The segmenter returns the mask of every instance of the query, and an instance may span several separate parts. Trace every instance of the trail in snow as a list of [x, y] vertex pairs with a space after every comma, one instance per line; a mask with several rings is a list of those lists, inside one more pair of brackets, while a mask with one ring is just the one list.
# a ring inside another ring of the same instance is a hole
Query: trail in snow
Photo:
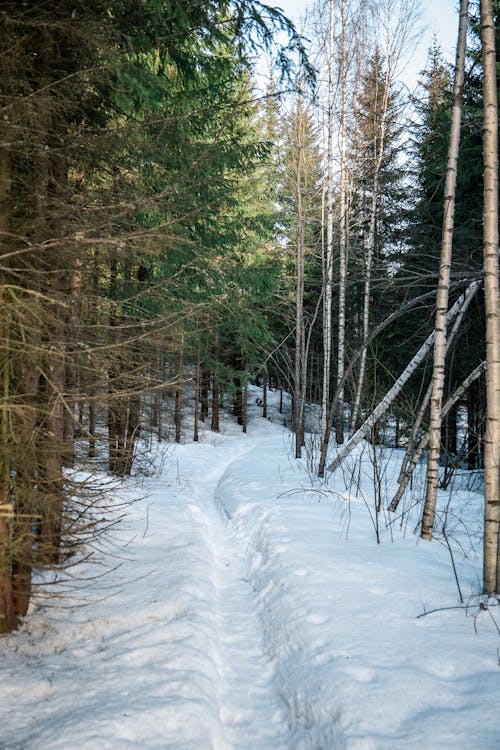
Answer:
[[215, 654], [217, 669], [220, 680], [219, 695], [219, 715], [225, 731], [227, 749], [235, 750], [286, 750], [287, 726], [283, 706], [276, 687], [274, 671], [264, 647], [264, 634], [257, 610], [255, 594], [247, 577], [241, 549], [237, 548], [236, 540], [231, 532], [229, 516], [218, 498], [218, 491], [228, 470], [234, 469], [239, 459], [235, 459], [226, 468], [213, 491], [207, 492], [208, 502], [203, 508], [206, 531], [214, 561], [216, 643]]
[[[200, 445], [192, 461], [184, 461], [175, 480], [171, 477], [149, 480], [150, 497], [140, 506], [131, 506], [133, 537], [129, 559], [119, 552], [120, 573], [124, 592], [109, 591], [111, 598], [69, 613], [67, 621], [57, 612], [52, 625], [46, 613], [38, 612], [27, 622], [26, 631], [12, 634], [4, 657], [24, 664], [20, 681], [11, 682], [12, 709], [3, 716], [0, 707], [0, 749], [5, 750], [65, 750], [78, 746], [79, 750], [98, 750], [135, 748], [173, 750], [286, 750], [286, 719], [273, 677], [273, 667], [265, 653], [262, 629], [256, 607], [255, 596], [245, 576], [244, 564], [230, 528], [230, 522], [216, 498], [226, 471], [256, 444], [252, 439], [242, 443], [229, 441], [221, 446]], [[130, 538], [130, 530], [121, 532], [123, 539]]]

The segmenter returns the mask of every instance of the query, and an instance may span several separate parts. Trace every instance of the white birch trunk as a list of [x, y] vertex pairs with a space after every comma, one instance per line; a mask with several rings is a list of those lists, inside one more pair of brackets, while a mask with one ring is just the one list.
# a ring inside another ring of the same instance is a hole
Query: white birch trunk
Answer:
[[432, 539], [437, 494], [441, 440], [442, 407], [445, 375], [446, 343], [446, 319], [448, 307], [450, 274], [451, 269], [457, 170], [460, 136], [468, 12], [468, 0], [461, 0], [460, 9], [459, 28], [455, 69], [452, 115], [444, 195], [444, 208], [440, 265], [436, 304], [434, 353], [430, 410], [429, 444], [426, 485], [426, 492], [421, 531], [421, 538], [428, 540]]
[[302, 107], [302, 98], [299, 92], [297, 105], [296, 126], [296, 143], [297, 155], [295, 188], [297, 205], [296, 250], [296, 316], [295, 339], [294, 386], [294, 414], [295, 454], [296, 458], [300, 458], [304, 436], [304, 419], [306, 384], [305, 341], [304, 312], [304, 254], [305, 234], [302, 198], [302, 180], [304, 168], [304, 127]]
[[[348, 65], [346, 43], [346, 17], [345, 0], [341, 0], [341, 81], [340, 160], [340, 228], [339, 269], [338, 331], [337, 370], [337, 384], [336, 439], [337, 444], [342, 444], [344, 440], [344, 384], [345, 362], [346, 310], [346, 292], [348, 257], [348, 216], [347, 193], [347, 73]], [[325, 414], [325, 427], [326, 425], [326, 412]]]
[[334, 0], [329, 0], [329, 38], [328, 61], [328, 102], [327, 125], [327, 176], [326, 199], [326, 254], [324, 266], [323, 293], [323, 382], [321, 427], [322, 433], [326, 430], [329, 401], [331, 362], [332, 338], [332, 303], [333, 281], [333, 182], [334, 178], [333, 161], [333, 138], [334, 116], [333, 110], [334, 96], [333, 68], [334, 62]]
[[500, 566], [499, 543], [500, 517], [500, 307], [498, 248], [498, 113], [494, 16], [492, 0], [481, 0], [481, 32], [484, 81], [483, 85], [484, 99], [484, 131], [483, 142], [484, 164], [484, 200], [483, 219], [484, 279], [486, 323], [486, 401], [487, 415], [484, 442], [484, 552], [483, 585], [485, 593], [491, 594], [500, 592]]

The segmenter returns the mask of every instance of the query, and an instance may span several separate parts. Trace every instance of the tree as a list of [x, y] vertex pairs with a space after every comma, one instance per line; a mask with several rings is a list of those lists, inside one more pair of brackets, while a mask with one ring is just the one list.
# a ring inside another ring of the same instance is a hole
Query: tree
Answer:
[[[401, 131], [399, 120], [400, 104], [394, 90], [394, 61], [389, 58], [384, 66], [380, 50], [376, 49], [363, 76], [360, 93], [356, 102], [354, 147], [351, 155], [354, 187], [352, 212], [356, 223], [352, 242], [358, 244], [358, 267], [363, 280], [360, 307], [360, 342], [361, 354], [358, 378], [351, 414], [351, 433], [354, 432], [362, 400], [366, 376], [368, 356], [368, 340], [370, 329], [371, 305], [374, 265], [377, 261], [380, 274], [385, 275], [391, 245], [395, 240], [395, 235], [399, 227], [401, 208], [400, 196], [403, 171], [398, 161]], [[399, 216], [396, 208], [399, 203]]]
[[453, 239], [456, 184], [462, 105], [462, 98], [465, 63], [466, 37], [468, 14], [468, 0], [461, 0], [453, 99], [453, 108], [445, 185], [441, 257], [440, 262], [436, 304], [434, 354], [430, 418], [430, 435], [427, 468], [426, 498], [424, 507], [421, 534], [422, 538], [431, 539], [434, 521], [437, 492], [441, 441], [441, 412], [444, 388], [446, 349], [446, 318], [448, 310], [449, 289]]
[[485, 593], [491, 594], [500, 592], [500, 565], [499, 542], [500, 520], [500, 309], [498, 247], [498, 128], [497, 65], [495, 35], [494, 10], [492, 0], [481, 0], [481, 31], [484, 84], [484, 200], [483, 227], [484, 276], [486, 323], [486, 350], [487, 426], [484, 440], [485, 466], [484, 554], [483, 585]]

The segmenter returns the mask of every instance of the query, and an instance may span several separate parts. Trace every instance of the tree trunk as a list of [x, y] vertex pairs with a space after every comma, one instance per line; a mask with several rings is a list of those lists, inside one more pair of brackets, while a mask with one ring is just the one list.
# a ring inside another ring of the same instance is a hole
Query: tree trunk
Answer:
[[480, 421], [478, 404], [479, 400], [480, 388], [476, 382], [470, 389], [468, 393], [467, 406], [467, 459], [468, 469], [472, 471], [480, 466], [479, 453], [480, 434], [479, 421]]
[[[334, 171], [333, 150], [334, 116], [333, 108], [334, 98], [334, 0], [329, 0], [329, 37], [328, 60], [328, 104], [327, 127], [327, 148], [326, 227], [326, 252], [323, 264], [323, 381], [321, 425], [323, 433], [326, 429], [329, 399], [332, 338], [332, 304], [333, 282], [333, 243]], [[299, 263], [299, 241], [303, 242], [303, 229], [298, 222], [297, 233], [297, 263]], [[301, 150], [304, 146], [298, 142], [298, 175], [301, 168]], [[302, 188], [299, 181], [297, 187], [297, 199]], [[300, 446], [296, 450], [296, 456], [300, 457]], [[297, 286], [300, 278], [297, 274]], [[296, 378], [300, 375], [296, 369]]]
[[483, 68], [484, 126], [483, 144], [484, 164], [484, 209], [483, 213], [484, 287], [486, 322], [486, 430], [484, 438], [484, 493], [485, 499], [484, 522], [484, 550], [483, 589], [486, 594], [500, 593], [500, 565], [499, 542], [500, 520], [500, 307], [498, 248], [498, 112], [494, 15], [493, 0], [481, 0], [481, 31]]
[[302, 200], [304, 160], [304, 119], [302, 105], [302, 97], [299, 93], [297, 105], [296, 130], [296, 179], [295, 186], [297, 207], [296, 248], [296, 306], [295, 339], [294, 380], [293, 405], [293, 426], [295, 434], [295, 457], [300, 459], [304, 442], [304, 419], [306, 384], [306, 353], [304, 315], [304, 286], [305, 220]]
[[0, 351], [0, 358], [2, 377], [2, 399], [4, 406], [1, 412], [0, 431], [0, 634], [8, 632], [16, 626], [16, 617], [14, 603], [12, 580], [12, 521], [14, 513], [14, 508], [11, 490], [11, 459], [9, 447], [10, 415], [7, 408], [10, 392], [10, 342], [9, 319], [3, 316], [4, 307], [3, 303], [3, 274], [0, 274], [0, 314], [2, 318], [0, 325], [0, 335], [3, 345]]
[[201, 390], [200, 394], [201, 408], [201, 421], [205, 423], [205, 420], [208, 416], [209, 412], [209, 408], [208, 404], [210, 387], [211, 373], [210, 369], [203, 368], [201, 372]]
[[[5, 297], [5, 274], [0, 270], [0, 372], [3, 407], [1, 411], [0, 428], [0, 634], [8, 632], [16, 627], [16, 619], [13, 596], [11, 551], [12, 541], [12, 519], [14, 510], [10, 479], [11, 471], [11, 459], [9, 447], [10, 421], [10, 413], [7, 407], [11, 390], [10, 377], [11, 366], [10, 357], [10, 318]], [[7, 147], [0, 145], [0, 238], [10, 232], [10, 201], [11, 183], [10, 156]]]
[[[346, 297], [348, 258], [348, 213], [347, 190], [347, 73], [348, 65], [346, 45], [346, 17], [345, 0], [341, 0], [341, 111], [340, 134], [341, 143], [340, 184], [340, 232], [338, 323], [337, 374], [337, 383], [336, 387], [338, 401], [335, 421], [336, 429], [336, 441], [338, 445], [344, 443], [344, 384], [345, 362], [346, 314]], [[326, 429], [326, 414], [323, 428]]]
[[126, 438], [124, 450], [123, 470], [122, 475], [127, 476], [131, 475], [136, 444], [140, 434], [141, 423], [140, 419], [141, 415], [141, 400], [139, 394], [133, 394], [129, 399], [126, 429]]
[[430, 410], [429, 446], [427, 467], [426, 494], [421, 532], [421, 538], [428, 540], [432, 539], [438, 484], [441, 437], [442, 407], [444, 386], [446, 349], [446, 320], [448, 308], [450, 273], [451, 269], [457, 170], [460, 136], [468, 13], [468, 0], [461, 0], [458, 39], [455, 69], [452, 116], [445, 186], [441, 253], [436, 305], [434, 353]]
[[199, 349], [198, 352], [196, 365], [195, 372], [194, 395], [194, 416], [193, 439], [194, 442], [199, 442], [199, 413], [200, 391], [200, 362]]
[[[401, 467], [398, 480], [399, 483], [405, 474], [409, 463], [411, 459], [417, 436], [420, 429], [431, 398], [433, 384], [431, 380], [412, 426], [412, 430]], [[457, 315], [453, 323], [450, 333], [447, 338], [445, 348], [445, 355], [447, 354], [458, 332], [464, 317], [467, 307], [464, 305]]]
[[243, 388], [242, 401], [242, 429], [243, 433], [247, 434], [248, 418], [248, 388], [246, 382]]
[[220, 386], [218, 373], [216, 367], [213, 372], [212, 391], [212, 411], [211, 430], [215, 432], [219, 432], [220, 428], [219, 418], [220, 400]]
[[220, 390], [220, 385], [219, 374], [217, 368], [217, 364], [219, 357], [219, 329], [216, 327], [214, 338], [214, 365], [212, 377], [212, 407], [211, 430], [218, 433], [220, 429], [220, 399], [221, 395]]
[[181, 348], [178, 355], [178, 379], [175, 391], [174, 426], [175, 424], [175, 442], [180, 444], [181, 440], [182, 412], [182, 391], [183, 387], [182, 382], [183, 364], [184, 360], [183, 355], [183, 341], [181, 341]]

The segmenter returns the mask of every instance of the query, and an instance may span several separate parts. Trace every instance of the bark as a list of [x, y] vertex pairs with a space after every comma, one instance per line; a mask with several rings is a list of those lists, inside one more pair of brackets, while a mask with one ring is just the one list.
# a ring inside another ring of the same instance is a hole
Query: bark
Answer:
[[468, 391], [467, 408], [467, 461], [469, 470], [473, 470], [480, 467], [480, 415], [478, 407], [480, 390], [477, 384]]
[[211, 430], [215, 432], [219, 432], [220, 428], [219, 414], [220, 406], [220, 386], [218, 373], [215, 369], [213, 374], [212, 389], [212, 409]]
[[[108, 449], [109, 469], [111, 473], [115, 472], [117, 457], [116, 453], [117, 447], [117, 417], [114, 396], [114, 391], [117, 387], [118, 370], [116, 361], [112, 360], [109, 364], [108, 371], [108, 402], [107, 406], [108, 436]], [[109, 338], [111, 344], [115, 344], [117, 339], [116, 329], [117, 325], [116, 297], [117, 291], [117, 263], [116, 256], [113, 251], [110, 262], [110, 280], [109, 287], [110, 299], [109, 326]]]
[[432, 539], [437, 494], [441, 443], [442, 406], [444, 389], [446, 353], [446, 320], [448, 307], [453, 238], [456, 188], [462, 107], [468, 12], [468, 0], [461, 0], [458, 39], [455, 69], [452, 116], [445, 185], [441, 252], [436, 305], [432, 390], [430, 400], [430, 414], [429, 443], [426, 485], [426, 494], [421, 533], [422, 538], [428, 540]]
[[242, 429], [243, 433], [247, 434], [248, 418], [248, 388], [246, 383], [243, 388], [242, 401]]
[[136, 444], [140, 434], [141, 399], [139, 394], [134, 394], [129, 399], [126, 428], [126, 437], [124, 449], [124, 454], [122, 476], [130, 476], [131, 474]]
[[500, 305], [498, 249], [498, 114], [495, 35], [493, 0], [481, 0], [481, 32], [483, 71], [484, 123], [483, 146], [484, 173], [483, 246], [485, 312], [486, 316], [486, 429], [484, 439], [484, 546], [483, 587], [486, 594], [500, 593], [500, 565], [499, 542], [500, 520]]
[[88, 447], [87, 454], [89, 458], [95, 458], [97, 454], [96, 449], [95, 422], [95, 404], [92, 398], [89, 402], [88, 429]]
[[13, 524], [12, 563], [12, 581], [15, 611], [17, 616], [24, 616], [28, 609], [31, 593], [31, 576], [33, 564], [33, 532], [40, 521], [39, 509], [40, 499], [38, 491], [37, 462], [38, 462], [36, 433], [37, 429], [37, 372], [36, 363], [32, 352], [39, 348], [38, 334], [30, 330], [30, 339], [26, 341], [27, 347], [23, 354], [22, 375], [17, 391], [22, 395], [22, 407], [14, 416], [15, 424], [13, 432], [17, 438], [15, 467], [15, 511]]
[[234, 363], [234, 368], [236, 373], [233, 377], [234, 394], [233, 399], [233, 414], [237, 419], [239, 425], [243, 425], [243, 390], [241, 374], [242, 366], [241, 358], [238, 357]]
[[64, 487], [63, 480], [63, 403], [61, 394], [64, 381], [64, 364], [60, 352], [44, 363], [44, 368], [39, 379], [38, 402], [41, 420], [39, 425], [37, 451], [38, 462], [37, 481], [37, 491], [40, 520], [38, 528], [38, 545], [39, 549], [38, 560], [44, 564], [50, 565], [59, 564], [60, 556]]
[[[11, 555], [12, 539], [11, 528], [14, 511], [10, 477], [11, 471], [11, 460], [9, 448], [9, 412], [7, 408], [10, 390], [10, 363], [9, 320], [2, 317], [0, 328], [0, 334], [3, 346], [1, 354], [2, 390], [2, 399], [5, 405], [1, 412], [0, 431], [0, 634], [8, 632], [14, 628], [16, 623], [12, 581], [12, 566]], [[3, 274], [0, 274], [0, 304], [3, 300]], [[0, 311], [4, 309], [2, 304]]]
[[[82, 261], [78, 257], [74, 263], [70, 278], [69, 289], [69, 299], [70, 309], [68, 321], [69, 325], [67, 350], [68, 354], [65, 366], [65, 390], [67, 394], [66, 405], [63, 415], [63, 437], [65, 457], [65, 465], [73, 467], [75, 458], [74, 451], [75, 423], [75, 404], [81, 407], [82, 403], [77, 401], [77, 372], [76, 351], [72, 342], [78, 341], [80, 317], [79, 309], [80, 305], [82, 278]], [[77, 425], [81, 428], [81, 418]]]

